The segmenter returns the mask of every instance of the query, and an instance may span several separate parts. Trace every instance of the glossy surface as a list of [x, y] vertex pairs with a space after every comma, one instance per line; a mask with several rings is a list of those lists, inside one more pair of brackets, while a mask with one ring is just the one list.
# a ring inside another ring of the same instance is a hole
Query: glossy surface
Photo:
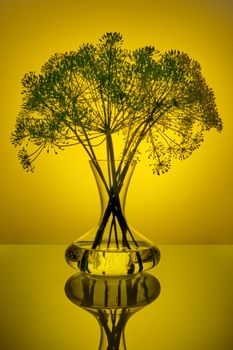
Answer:
[[[233, 246], [211, 245], [160, 245], [161, 261], [151, 272], [159, 281], [161, 286], [161, 293], [155, 301], [138, 312], [128, 321], [125, 332], [127, 350], [155, 349], [164, 350], [231, 350], [233, 346], [233, 336], [232, 332], [233, 318]], [[49, 350], [53, 349], [60, 350], [98, 350], [100, 336], [99, 325], [92, 315], [71, 302], [65, 295], [64, 288], [67, 280], [72, 276], [74, 271], [65, 263], [64, 256], [66, 245], [1, 245], [0, 250], [0, 274], [1, 278], [0, 297], [0, 341], [1, 349], [12, 350]]]

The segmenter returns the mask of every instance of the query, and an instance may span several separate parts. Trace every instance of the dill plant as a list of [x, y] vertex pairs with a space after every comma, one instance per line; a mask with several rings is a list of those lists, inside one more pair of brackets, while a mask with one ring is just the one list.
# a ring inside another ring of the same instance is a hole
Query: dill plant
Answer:
[[[42, 67], [40, 73], [30, 72], [23, 77], [22, 84], [23, 103], [11, 139], [13, 144], [20, 147], [18, 157], [25, 171], [34, 171], [34, 162], [41, 153], [52, 149], [55, 153], [70, 146], [81, 145], [94, 165], [101, 178], [109, 196], [109, 202], [93, 244], [92, 248], [97, 248], [101, 243], [105, 225], [112, 219], [112, 229], [116, 231], [116, 220], [120, 226], [123, 247], [131, 249], [127, 238], [131, 233], [119, 204], [119, 194], [131, 160], [138, 158], [141, 143], [146, 143], [148, 155], [153, 173], [158, 174], [166, 173], [170, 168], [172, 158], [185, 159], [202, 144], [204, 132], [212, 128], [222, 131], [222, 123], [217, 110], [213, 91], [207, 84], [201, 72], [200, 64], [184, 53], [176, 50], [160, 53], [154, 46], [147, 46], [131, 51], [124, 48], [121, 33], [111, 32], [103, 35], [97, 44], [83, 44], [75, 51], [54, 54]], [[105, 178], [100, 167], [96, 150], [100, 144], [105, 144], [109, 178]], [[118, 163], [116, 163], [113, 134], [121, 134], [123, 141], [123, 145]], [[118, 233], [114, 232], [117, 242]], [[133, 241], [134, 246], [137, 247], [137, 242]]]

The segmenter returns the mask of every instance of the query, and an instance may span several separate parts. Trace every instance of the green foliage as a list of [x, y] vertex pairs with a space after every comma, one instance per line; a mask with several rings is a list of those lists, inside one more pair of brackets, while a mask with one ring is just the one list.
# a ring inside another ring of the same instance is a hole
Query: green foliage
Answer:
[[[209, 88], [202, 75], [199, 63], [192, 59], [186, 54], [178, 51], [172, 50], [162, 54], [152, 46], [148, 46], [131, 51], [124, 49], [122, 35], [118, 33], [105, 33], [96, 45], [84, 44], [75, 52], [53, 55], [42, 67], [39, 76], [32, 72], [27, 73], [22, 80], [23, 90], [23, 102], [21, 111], [17, 119], [15, 130], [12, 135], [12, 144], [23, 147], [18, 154], [23, 167], [28, 171], [33, 170], [33, 162], [44, 149], [48, 152], [51, 148], [56, 151], [72, 145], [81, 144], [92, 160], [96, 160], [95, 146], [106, 141], [107, 158], [114, 161], [114, 148], [112, 142], [112, 134], [121, 132], [124, 139], [124, 146], [122, 150], [122, 160], [131, 160], [136, 154], [142, 141], [148, 144], [148, 156], [151, 160], [153, 172], [158, 174], [167, 172], [172, 158], [184, 159], [200, 146], [203, 139], [203, 131], [214, 128], [221, 132], [222, 124], [217, 111], [213, 90]], [[26, 148], [31, 144], [36, 148], [28, 155]]]

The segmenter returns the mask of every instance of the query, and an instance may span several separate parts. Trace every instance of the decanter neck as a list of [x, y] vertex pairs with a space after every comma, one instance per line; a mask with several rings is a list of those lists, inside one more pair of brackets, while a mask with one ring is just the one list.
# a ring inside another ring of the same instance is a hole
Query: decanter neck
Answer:
[[119, 205], [123, 214], [125, 208], [125, 204], [127, 192], [132, 175], [136, 165], [136, 161], [126, 162], [128, 161], [116, 161], [113, 163], [107, 160], [98, 160], [94, 161], [90, 161], [91, 168], [93, 172], [97, 184], [100, 197], [102, 215], [104, 213], [106, 208], [111, 200], [113, 208], [115, 205]]

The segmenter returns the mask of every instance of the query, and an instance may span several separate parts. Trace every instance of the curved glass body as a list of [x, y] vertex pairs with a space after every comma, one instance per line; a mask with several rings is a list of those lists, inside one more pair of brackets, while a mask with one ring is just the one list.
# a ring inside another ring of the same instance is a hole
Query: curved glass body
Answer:
[[101, 206], [101, 213], [99, 222], [94, 228], [72, 243], [66, 250], [66, 260], [72, 267], [86, 273], [97, 275], [124, 275], [133, 274], [151, 269], [157, 264], [160, 258], [160, 253], [153, 243], [148, 240], [130, 226], [127, 222], [125, 215], [125, 203], [127, 191], [136, 163], [135, 161], [129, 162], [116, 162], [113, 169], [112, 163], [106, 161], [90, 162], [94, 174], [99, 191]]

